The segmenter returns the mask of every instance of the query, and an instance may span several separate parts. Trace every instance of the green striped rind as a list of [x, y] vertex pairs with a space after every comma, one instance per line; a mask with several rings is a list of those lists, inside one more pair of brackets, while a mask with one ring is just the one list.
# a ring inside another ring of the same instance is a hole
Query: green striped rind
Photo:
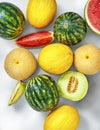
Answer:
[[47, 111], [53, 109], [58, 104], [59, 100], [59, 93], [58, 91], [56, 82], [49, 76], [45, 75], [39, 75], [34, 77], [30, 80], [29, 80], [26, 86], [25, 95], [26, 99], [31, 107], [36, 110], [39, 111]]
[[16, 6], [10, 3], [5, 2], [1, 2], [3, 3], [0, 3], [0, 37], [7, 39], [11, 39], [15, 38], [20, 35], [21, 35], [21, 34], [23, 31], [25, 27], [25, 18], [21, 10]]
[[54, 26], [54, 34], [58, 41], [65, 44], [70, 45], [74, 45], [80, 42], [81, 41], [82, 41], [86, 34], [87, 30], [86, 23], [85, 21], [79, 14], [71, 12], [67, 12], [62, 14], [56, 19]]

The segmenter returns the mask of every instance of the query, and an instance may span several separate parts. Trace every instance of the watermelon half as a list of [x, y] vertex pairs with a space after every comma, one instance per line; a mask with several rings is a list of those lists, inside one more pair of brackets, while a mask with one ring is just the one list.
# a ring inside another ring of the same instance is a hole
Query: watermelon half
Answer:
[[100, 36], [100, 0], [88, 0], [87, 4], [86, 2], [85, 11], [84, 13], [86, 21], [90, 29], [97, 34], [99, 34]]

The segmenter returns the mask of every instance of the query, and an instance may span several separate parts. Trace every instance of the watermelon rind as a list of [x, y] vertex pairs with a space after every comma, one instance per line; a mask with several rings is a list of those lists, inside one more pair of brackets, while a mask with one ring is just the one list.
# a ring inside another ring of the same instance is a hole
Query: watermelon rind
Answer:
[[84, 11], [84, 17], [88, 26], [91, 31], [99, 35], [100, 35], [100, 31], [95, 28], [91, 23], [88, 17], [87, 12], [88, 6], [91, 0], [88, 0], [85, 6]]

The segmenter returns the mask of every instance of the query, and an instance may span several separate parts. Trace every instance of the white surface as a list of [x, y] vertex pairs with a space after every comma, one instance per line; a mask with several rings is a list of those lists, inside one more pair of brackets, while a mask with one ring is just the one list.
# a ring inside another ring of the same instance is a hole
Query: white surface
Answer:
[[[13, 49], [17, 47], [19, 47], [14, 44], [13, 45], [14, 40], [8, 41], [0, 38], [0, 87], [0, 130], [43, 130], [43, 123], [45, 119], [46, 115], [50, 112], [43, 113], [32, 110], [25, 100], [24, 96], [15, 104], [14, 105], [9, 107], [7, 104], [12, 91], [17, 81], [13, 79], [8, 76], [4, 69], [4, 60], [7, 54]], [[100, 73], [97, 74], [92, 76], [87, 76], [87, 77], [89, 81], [89, 90], [87, 95], [83, 100], [76, 102], [69, 101], [65, 99], [61, 98], [61, 102], [57, 105], [66, 104], [71, 105], [77, 108], [79, 111], [81, 118], [80, 126], [79, 126], [78, 130], [100, 130], [100, 81]], [[72, 11], [77, 13], [83, 16], [84, 11], [84, 7], [86, 3], [87, 0], [57, 0], [58, 8], [57, 14], [55, 18], [60, 14], [68, 11]], [[88, 30], [87, 34], [84, 40], [79, 44], [71, 48], [73, 49], [73, 50], [85, 43], [91, 43], [96, 45], [100, 48], [100, 36], [96, 35], [90, 31]], [[19, 7], [23, 12], [26, 16], [26, 8], [28, 1], [29, 0], [0, 0], [0, 2], [2, 2], [6, 1], [11, 2]], [[24, 31], [23, 35], [35, 31], [39, 31], [39, 29], [35, 29], [32, 27], [27, 23], [25, 31]], [[35, 55], [37, 59], [37, 57], [40, 49], [30, 49]], [[54, 21], [44, 30], [52, 30], [53, 28], [53, 24], [55, 20]], [[38, 69], [35, 74], [35, 75], [41, 73], [46, 73], [40, 69]], [[58, 76], [51, 75], [57, 80]]]

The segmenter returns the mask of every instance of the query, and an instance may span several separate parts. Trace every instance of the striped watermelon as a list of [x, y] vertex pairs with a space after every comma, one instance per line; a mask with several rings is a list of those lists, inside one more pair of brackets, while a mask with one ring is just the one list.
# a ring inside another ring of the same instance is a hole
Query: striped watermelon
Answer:
[[0, 37], [4, 38], [5, 39], [12, 39], [17, 37], [17, 36], [21, 35], [21, 34], [23, 31], [25, 27], [25, 18], [21, 10], [16, 6], [10, 3], [6, 2], [1, 2], [0, 5]]
[[87, 30], [86, 23], [84, 19], [78, 14], [73, 12], [68, 12], [61, 14], [56, 20], [54, 26], [54, 35], [57, 39], [59, 42], [69, 45], [73, 45], [77, 44], [81, 41], [82, 41], [86, 34]]
[[31, 107], [35, 110], [40, 111], [47, 111], [53, 109], [58, 104], [59, 100], [59, 93], [58, 91], [56, 82], [49, 76], [45, 75], [39, 75], [34, 77], [28, 81], [26, 86], [25, 95], [26, 99]]

